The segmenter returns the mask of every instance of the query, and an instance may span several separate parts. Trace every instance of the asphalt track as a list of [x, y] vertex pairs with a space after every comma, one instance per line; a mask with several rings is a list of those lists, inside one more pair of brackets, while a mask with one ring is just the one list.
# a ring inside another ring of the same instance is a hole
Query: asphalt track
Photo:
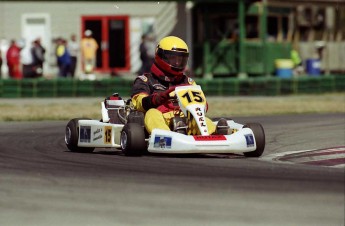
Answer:
[[[98, 149], [92, 154], [74, 153], [67, 151], [64, 142], [64, 130], [67, 122], [10, 122], [0, 123], [0, 226], [17, 226], [107, 225], [175, 225], [197, 226], [228, 225], [241, 226], [246, 225], [273, 226], [344, 226], [344, 168], [337, 168], [298, 164], [286, 164], [278, 162], [261, 161], [261, 158], [245, 158], [239, 155], [204, 155], [170, 156], [155, 155], [139, 157], [126, 157], [116, 150]], [[232, 118], [239, 123], [259, 122], [264, 126], [266, 133], [266, 149], [263, 157], [276, 153], [345, 146], [345, 118], [343, 114], [329, 114], [325, 115], [304, 115], [242, 118]]]

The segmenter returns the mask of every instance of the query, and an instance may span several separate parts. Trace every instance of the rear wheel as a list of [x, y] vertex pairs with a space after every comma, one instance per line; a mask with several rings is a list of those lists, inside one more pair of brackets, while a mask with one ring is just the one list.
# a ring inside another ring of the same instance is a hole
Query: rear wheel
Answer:
[[93, 150], [96, 148], [90, 147], [78, 147], [79, 133], [79, 128], [78, 124], [79, 120], [90, 120], [87, 118], [76, 118], [71, 120], [70, 120], [67, 125], [65, 131], [65, 141], [66, 145], [70, 151], [75, 152], [82, 152], [86, 153], [93, 152]]
[[249, 128], [253, 131], [255, 139], [257, 149], [251, 152], [244, 152], [244, 155], [247, 157], [260, 157], [262, 154], [264, 150], [265, 146], [265, 133], [263, 128], [261, 124], [257, 123], [248, 123], [242, 128]]
[[127, 123], [123, 128], [121, 132], [120, 142], [122, 151], [126, 156], [138, 156], [143, 155], [146, 151], [147, 147], [145, 139], [145, 133], [144, 128], [140, 125], [136, 123]]

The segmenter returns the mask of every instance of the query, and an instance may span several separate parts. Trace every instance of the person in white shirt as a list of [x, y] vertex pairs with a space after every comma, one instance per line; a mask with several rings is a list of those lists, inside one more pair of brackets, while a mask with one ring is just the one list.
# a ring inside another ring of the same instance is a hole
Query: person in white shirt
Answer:
[[23, 78], [31, 78], [35, 77], [35, 73], [33, 63], [33, 58], [31, 50], [31, 46], [24, 46], [24, 47], [20, 52], [20, 60], [22, 64], [22, 68]]
[[78, 56], [80, 48], [80, 44], [76, 41], [76, 35], [74, 34], [71, 35], [71, 39], [68, 43], [68, 48], [71, 58], [70, 73], [72, 77], [72, 79], [75, 75], [76, 68], [77, 64]]

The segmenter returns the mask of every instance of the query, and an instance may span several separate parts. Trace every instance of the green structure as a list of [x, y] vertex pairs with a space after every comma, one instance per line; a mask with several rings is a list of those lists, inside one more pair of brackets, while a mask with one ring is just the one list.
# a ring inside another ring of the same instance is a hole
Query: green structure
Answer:
[[[267, 29], [267, 20], [268, 10], [274, 11], [274, 8], [268, 8], [266, 1], [257, 2], [248, 0], [227, 0], [229, 1], [219, 2], [195, 1], [194, 12], [193, 18], [196, 19], [194, 23], [194, 60], [193, 64], [196, 70], [196, 74], [208, 78], [215, 76], [229, 76], [246, 77], [249, 75], [269, 75], [274, 73], [275, 69], [274, 60], [281, 58], [290, 58], [291, 44], [287, 42], [268, 42]], [[287, 15], [288, 10], [282, 10], [280, 13]], [[204, 26], [199, 26], [201, 22]], [[220, 36], [216, 33], [220, 31]]]
[[[275, 59], [290, 59], [291, 50], [298, 49], [301, 45], [305, 59], [313, 58], [315, 54], [321, 54], [321, 49], [317, 50], [316, 43], [321, 41], [330, 47], [339, 46], [335, 48], [340, 50], [345, 36], [345, 27], [342, 23], [345, 13], [345, 5], [336, 0], [288, 0], [284, 1], [274, 0], [226, 0], [220, 1], [195, 0], [193, 8], [193, 67], [196, 71], [196, 76], [207, 78], [216, 76], [227, 77], [250, 77], [274, 75], [276, 70]], [[323, 69], [326, 73], [343, 70], [341, 66], [331, 66], [324, 62], [334, 62], [331, 57], [341, 58], [342, 54], [330, 56], [326, 54], [324, 59]], [[310, 49], [305, 52], [306, 48]]]

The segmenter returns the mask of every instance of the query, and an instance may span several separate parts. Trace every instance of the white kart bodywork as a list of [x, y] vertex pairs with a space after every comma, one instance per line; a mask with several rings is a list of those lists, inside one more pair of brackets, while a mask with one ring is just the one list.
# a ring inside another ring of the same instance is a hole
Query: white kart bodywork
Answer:
[[[148, 141], [148, 151], [154, 153], [178, 154], [189, 153], [240, 153], [254, 151], [256, 148], [256, 144], [252, 130], [249, 128], [242, 128], [244, 125], [236, 123], [232, 120], [227, 120], [231, 130], [235, 130], [238, 131], [230, 135], [210, 135], [198, 136], [180, 134], [175, 132], [158, 129], [154, 129]], [[114, 124], [104, 123], [97, 120], [79, 120], [79, 134], [78, 147], [85, 147], [108, 148], [121, 148], [120, 143], [120, 137], [123, 126], [123, 124]]]
[[158, 129], [154, 129], [149, 139], [148, 151], [154, 153], [180, 154], [187, 153], [241, 153], [254, 151], [256, 148], [256, 144], [252, 130], [248, 128], [242, 128], [244, 125], [238, 124], [231, 120], [229, 120], [228, 123], [231, 129], [238, 130], [238, 131], [230, 135], [199, 135], [195, 136], [191, 135], [186, 135], [174, 132], [163, 130]]

